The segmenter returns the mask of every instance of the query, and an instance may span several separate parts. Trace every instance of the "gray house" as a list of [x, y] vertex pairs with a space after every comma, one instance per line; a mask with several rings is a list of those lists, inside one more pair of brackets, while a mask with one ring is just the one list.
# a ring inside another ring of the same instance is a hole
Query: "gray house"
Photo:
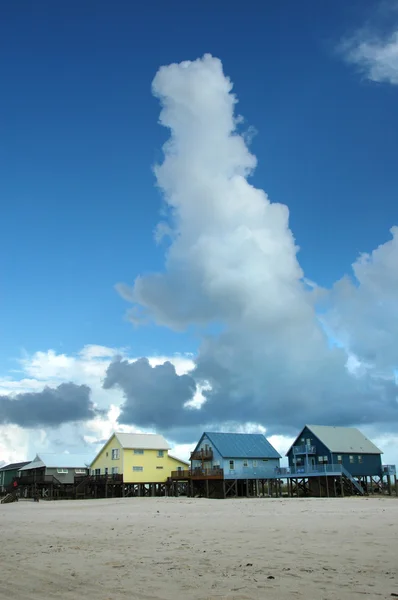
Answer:
[[89, 475], [89, 466], [92, 460], [91, 456], [68, 454], [51, 454], [41, 453], [36, 456], [34, 460], [22, 467], [19, 471], [19, 484], [21, 485], [36, 483], [50, 483], [55, 480], [60, 483], [68, 485], [73, 484], [76, 476]]

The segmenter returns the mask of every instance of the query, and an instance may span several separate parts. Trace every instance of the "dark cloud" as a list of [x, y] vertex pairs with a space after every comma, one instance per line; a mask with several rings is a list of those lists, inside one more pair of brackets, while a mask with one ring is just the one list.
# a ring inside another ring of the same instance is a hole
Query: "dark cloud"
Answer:
[[184, 404], [193, 398], [196, 388], [196, 381], [189, 375], [178, 375], [173, 365], [169, 362], [153, 367], [145, 357], [133, 362], [129, 362], [120, 358], [109, 364], [103, 386], [106, 389], [117, 387], [123, 391], [125, 402], [121, 405], [120, 423], [133, 424], [143, 427], [155, 427], [163, 431], [186, 423], [198, 416], [198, 411], [190, 408], [184, 408]]
[[77, 385], [71, 382], [62, 384], [55, 388], [45, 387], [42, 392], [20, 393], [13, 397], [7, 396], [0, 396], [0, 424], [14, 424], [28, 428], [41, 426], [46, 427], [56, 427], [66, 423], [84, 421], [94, 418], [98, 414], [90, 399], [90, 388], [85, 385]]

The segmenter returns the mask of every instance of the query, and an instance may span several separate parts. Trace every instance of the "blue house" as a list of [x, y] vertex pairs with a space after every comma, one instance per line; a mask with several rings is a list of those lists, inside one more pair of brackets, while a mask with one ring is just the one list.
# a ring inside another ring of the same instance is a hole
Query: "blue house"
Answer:
[[225, 433], [205, 432], [201, 437], [195, 449], [191, 454], [191, 472], [199, 471], [209, 473], [217, 473], [225, 479], [236, 480], [259, 479], [265, 479], [275, 475], [275, 470], [280, 464], [280, 455], [262, 434]]
[[353, 477], [357, 478], [378, 476], [382, 475], [382, 451], [378, 448], [364, 435], [357, 428], [312, 425], [306, 425], [302, 430], [287, 453], [291, 471], [297, 473], [307, 473], [337, 471], [343, 468]]

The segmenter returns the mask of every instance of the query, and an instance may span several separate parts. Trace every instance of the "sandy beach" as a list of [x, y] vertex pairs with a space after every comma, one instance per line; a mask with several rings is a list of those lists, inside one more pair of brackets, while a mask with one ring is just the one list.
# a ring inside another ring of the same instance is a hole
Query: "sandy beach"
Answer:
[[138, 600], [221, 600], [283, 599], [344, 600], [367, 595], [371, 598], [391, 598], [398, 593], [398, 500], [394, 498], [298, 499], [252, 499], [220, 500], [160, 498], [127, 498], [110, 500], [39, 502], [22, 501], [0, 507], [1, 548], [0, 557], [2, 577], [0, 597], [9, 600], [35, 599]]

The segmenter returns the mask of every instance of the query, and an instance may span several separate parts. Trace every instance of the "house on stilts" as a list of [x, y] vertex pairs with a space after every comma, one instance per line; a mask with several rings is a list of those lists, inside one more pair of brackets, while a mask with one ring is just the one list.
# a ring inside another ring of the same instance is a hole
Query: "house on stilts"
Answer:
[[279, 476], [287, 479], [289, 495], [328, 496], [340, 496], [356, 494], [362, 495], [376, 491], [386, 491], [391, 494], [392, 485], [396, 486], [396, 470], [394, 465], [383, 465], [381, 457], [382, 451], [361, 432], [357, 428], [311, 425], [306, 425], [302, 430], [286, 454], [290, 467], [279, 470]]
[[272, 487], [276, 482], [276, 471], [279, 467], [281, 456], [262, 434], [204, 432], [190, 457], [191, 467], [188, 471], [173, 472], [171, 476], [173, 487], [173, 493], [186, 493], [191, 496], [201, 496], [219, 498], [246, 496], [255, 496], [269, 494]]
[[76, 497], [103, 497], [126, 496], [159, 496], [168, 494], [167, 484], [172, 471], [181, 471], [188, 468], [190, 464], [170, 454], [170, 446], [162, 435], [147, 433], [126, 433], [114, 432], [102, 447], [90, 465], [90, 474], [79, 483], [76, 488]]

